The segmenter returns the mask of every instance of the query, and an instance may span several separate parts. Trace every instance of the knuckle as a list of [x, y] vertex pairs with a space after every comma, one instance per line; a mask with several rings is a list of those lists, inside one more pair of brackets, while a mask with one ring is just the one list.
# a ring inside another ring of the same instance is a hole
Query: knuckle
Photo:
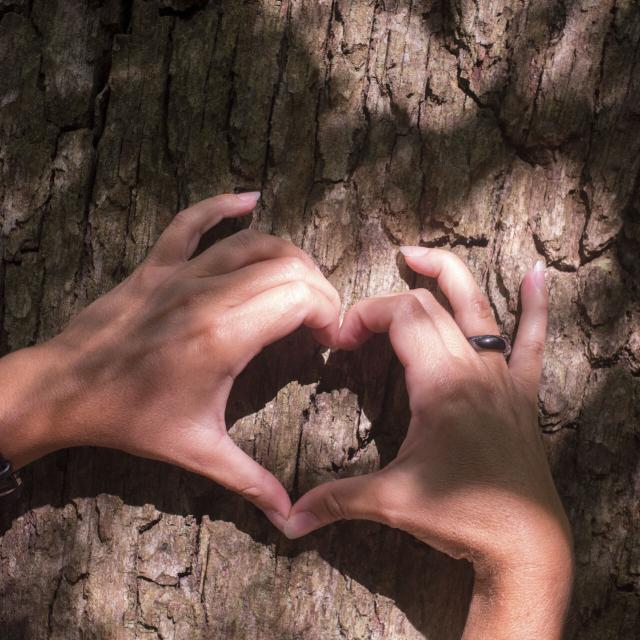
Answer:
[[501, 401], [505, 393], [505, 384], [503, 376], [493, 368], [481, 363], [478, 367], [457, 369], [450, 370], [444, 380], [438, 395], [440, 401], [444, 401], [454, 416], [468, 413], [470, 409], [475, 412], [481, 412], [490, 407], [501, 407]]
[[173, 218], [170, 226], [176, 228], [181, 228], [190, 225], [192, 218], [186, 209], [178, 212]]
[[412, 289], [411, 294], [418, 299], [418, 300], [423, 306], [431, 304], [435, 299], [432, 293], [428, 289], [423, 288]]
[[325, 508], [328, 514], [335, 520], [345, 520], [349, 519], [348, 510], [344, 508], [343, 504], [332, 489], [327, 489], [324, 499]]
[[494, 319], [493, 316], [493, 312], [490, 304], [485, 295], [478, 291], [479, 292], [474, 293], [470, 302], [470, 307], [473, 315], [482, 320]]
[[539, 305], [540, 304], [539, 308], [541, 315], [545, 318], [548, 316], [550, 307], [548, 298], [546, 296], [540, 301]]
[[297, 280], [288, 285], [288, 292], [292, 302], [297, 305], [304, 305], [309, 303], [312, 299], [313, 295], [310, 285], [306, 282], [301, 280]]
[[161, 267], [154, 267], [152, 260], [145, 260], [126, 278], [135, 289], [143, 292], [147, 292], [155, 289], [159, 281], [158, 274], [158, 269]]
[[544, 355], [545, 349], [545, 343], [544, 339], [538, 338], [530, 338], [527, 344], [527, 351], [529, 352], [530, 356], [537, 359], [541, 359]]
[[242, 248], [246, 248], [250, 246], [265, 235], [255, 230], [251, 229], [242, 229], [232, 236], [234, 242]]
[[443, 380], [442, 389], [443, 395], [449, 399], [462, 399], [467, 395], [468, 385], [468, 381], [461, 375], [450, 370], [447, 376]]
[[418, 295], [423, 298], [428, 299], [429, 299], [433, 298], [433, 294], [427, 289], [423, 287], [419, 287], [412, 290], [413, 293]]
[[222, 322], [220, 318], [215, 317], [213, 318], [207, 318], [206, 322], [202, 331], [207, 343], [212, 346], [218, 346], [225, 339], [227, 328], [224, 322]]
[[205, 299], [205, 294], [203, 290], [193, 287], [188, 287], [185, 282], [182, 291], [178, 298], [181, 309], [184, 315], [191, 318], [199, 316]]
[[179, 302], [180, 325], [184, 327], [188, 336], [199, 339], [208, 347], [217, 347], [225, 336], [228, 330], [224, 317], [224, 309], [218, 309], [216, 313], [211, 313], [211, 295], [196, 291], [184, 296]]
[[445, 371], [441, 374], [438, 396], [441, 400], [445, 398], [448, 403], [468, 403], [472, 386], [476, 387], [480, 382], [480, 372], [474, 372], [475, 382], [472, 383], [468, 374], [462, 373], [469, 368], [464, 362], [456, 363], [452, 361]]
[[416, 296], [409, 293], [399, 295], [397, 302], [397, 311], [404, 316], [413, 317], [424, 314], [424, 308]]
[[438, 252], [440, 258], [443, 271], [452, 274], [462, 272], [460, 270], [469, 271], [468, 264], [458, 255], [451, 250], [448, 250], [443, 248], [431, 249]]
[[[504, 376], [502, 371], [488, 362], [484, 362], [482, 367], [477, 367], [474, 373], [473, 382], [473, 388], [475, 393], [488, 400], [492, 400], [502, 395], [503, 391]], [[468, 380], [467, 387], [472, 388]]]
[[462, 267], [468, 270], [468, 267], [464, 260], [456, 253], [451, 250], [441, 248], [439, 249], [442, 253], [442, 257], [449, 267], [450, 266]]
[[245, 486], [239, 489], [238, 493], [244, 498], [250, 502], [254, 502], [260, 500], [264, 495], [264, 490], [261, 486], [256, 484]]
[[295, 278], [302, 278], [308, 273], [308, 266], [304, 260], [298, 256], [289, 256], [282, 259], [281, 262], [282, 268], [286, 275], [289, 275]]

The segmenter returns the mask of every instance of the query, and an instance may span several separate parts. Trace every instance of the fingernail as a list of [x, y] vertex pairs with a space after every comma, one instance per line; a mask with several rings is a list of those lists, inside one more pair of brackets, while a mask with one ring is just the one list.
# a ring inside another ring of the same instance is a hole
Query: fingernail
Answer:
[[320, 520], [311, 512], [302, 511], [289, 518], [285, 524], [283, 530], [286, 537], [290, 539], [298, 538], [316, 529], [320, 524]]
[[414, 257], [421, 256], [425, 255], [428, 251], [428, 247], [414, 246], [401, 246], [400, 250], [405, 256], [410, 257]]
[[270, 510], [266, 510], [265, 513], [269, 519], [279, 530], [283, 531], [287, 521], [286, 517], [282, 514], [276, 511]]
[[251, 204], [255, 205], [260, 198], [261, 192], [257, 191], [252, 192], [245, 192], [236, 194], [236, 197], [244, 203]]
[[545, 282], [545, 269], [546, 265], [544, 260], [538, 260], [535, 264], [533, 270], [533, 281], [537, 288], [544, 288]]

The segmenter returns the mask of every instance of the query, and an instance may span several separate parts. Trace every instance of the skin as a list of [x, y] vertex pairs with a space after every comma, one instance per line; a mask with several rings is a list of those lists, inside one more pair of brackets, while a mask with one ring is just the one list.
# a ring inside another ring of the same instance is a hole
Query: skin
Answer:
[[0, 406], [0, 451], [17, 469], [48, 452], [65, 447], [84, 445], [104, 446], [171, 463], [207, 477], [240, 494], [259, 507], [281, 530], [291, 506], [288, 494], [276, 478], [236, 446], [226, 432], [225, 409], [234, 378], [261, 349], [304, 324], [312, 329], [319, 342], [329, 345], [337, 339], [340, 297], [307, 254], [285, 240], [248, 230], [239, 232], [190, 260], [203, 233], [224, 218], [245, 215], [254, 208], [259, 194], [217, 196], [178, 213], [141, 265], [119, 285], [87, 307], [52, 341], [13, 353], [1, 360], [0, 388], [12, 390], [13, 398], [3, 394]]
[[[570, 529], [552, 480], [537, 426], [537, 396], [546, 327], [547, 299], [543, 271], [529, 271], [522, 284], [523, 313], [509, 366], [499, 352], [475, 352], [464, 336], [499, 333], [488, 304], [462, 261], [441, 249], [405, 248], [406, 261], [415, 271], [435, 278], [453, 308], [453, 317], [424, 289], [359, 301], [339, 326], [340, 297], [309, 256], [287, 241], [253, 231], [242, 231], [192, 258], [202, 234], [225, 217], [243, 216], [254, 208], [259, 194], [226, 195], [201, 202], [177, 214], [141, 265], [117, 287], [87, 307], [53, 340], [12, 353], [0, 360], [0, 452], [18, 468], [56, 449], [83, 445], [104, 446], [172, 463], [207, 477], [246, 497], [291, 539], [344, 518], [369, 519], [402, 529], [449, 555], [472, 561], [477, 577], [464, 639], [560, 638], [570, 593], [572, 570]], [[355, 350], [373, 333], [388, 332], [393, 346], [405, 369], [412, 414], [408, 434], [395, 460], [380, 472], [317, 486], [293, 505], [279, 481], [231, 442], [224, 420], [226, 403], [235, 377], [261, 349], [305, 324], [323, 346]]]
[[356, 349], [374, 333], [388, 332], [393, 348], [404, 366], [412, 416], [405, 441], [393, 461], [377, 473], [331, 482], [312, 489], [293, 506], [284, 532], [293, 539], [340, 519], [369, 519], [403, 530], [452, 557], [468, 559], [475, 568], [475, 584], [464, 639], [560, 639], [570, 597], [572, 577], [572, 545], [569, 525], [551, 476], [538, 428], [537, 399], [547, 320], [547, 297], [543, 270], [536, 268], [525, 276], [521, 291], [523, 311], [509, 366], [500, 352], [474, 351], [465, 336], [500, 334], [489, 304], [464, 264], [454, 254], [440, 249], [405, 247], [406, 263], [416, 272], [435, 278], [452, 307], [453, 317], [424, 289], [359, 301], [348, 313], [341, 327], [337, 344], [342, 349]]

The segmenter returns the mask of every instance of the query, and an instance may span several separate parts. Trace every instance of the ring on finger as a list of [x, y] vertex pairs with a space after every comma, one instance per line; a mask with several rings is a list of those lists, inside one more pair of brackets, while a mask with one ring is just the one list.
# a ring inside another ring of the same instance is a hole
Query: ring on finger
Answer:
[[481, 351], [485, 350], [494, 351], [499, 351], [507, 358], [511, 352], [511, 346], [510, 341], [506, 337], [495, 335], [478, 335], [469, 337], [467, 339], [476, 351]]

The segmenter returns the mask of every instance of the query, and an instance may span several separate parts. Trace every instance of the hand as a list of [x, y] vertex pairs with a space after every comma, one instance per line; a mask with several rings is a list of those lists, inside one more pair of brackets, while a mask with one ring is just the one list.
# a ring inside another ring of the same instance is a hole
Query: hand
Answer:
[[[237, 492], [261, 508], [276, 526], [282, 527], [290, 508], [289, 496], [278, 480], [234, 444], [225, 427], [225, 407], [234, 378], [261, 349], [304, 324], [313, 329], [317, 340], [329, 346], [337, 339], [340, 300], [336, 291], [304, 252], [284, 240], [249, 230], [239, 232], [189, 260], [204, 232], [223, 218], [243, 215], [254, 209], [258, 194], [222, 195], [203, 201], [177, 214], [141, 265], [118, 286], [86, 308], [53, 341], [9, 355], [0, 364], [0, 383], [20, 379], [16, 393], [25, 399], [0, 408], [0, 451], [18, 467], [51, 450], [78, 445], [104, 446], [172, 463], [205, 476]], [[24, 424], [34, 431], [19, 438], [15, 437]]]
[[406, 437], [394, 461], [377, 473], [331, 482], [312, 489], [294, 505], [284, 531], [292, 539], [340, 519], [369, 519], [407, 531], [422, 541], [451, 556], [472, 561], [476, 572], [475, 590], [464, 638], [559, 638], [571, 585], [571, 537], [567, 520], [552, 479], [537, 426], [537, 397], [547, 320], [547, 295], [541, 268], [527, 273], [521, 289], [523, 311], [516, 340], [508, 367], [501, 352], [475, 351], [465, 336], [499, 333], [491, 309], [465, 265], [453, 254], [441, 249], [405, 248], [406, 261], [416, 272], [436, 278], [453, 311], [453, 318], [426, 289], [368, 299], [357, 303], [346, 315], [337, 343], [343, 349], [356, 349], [373, 333], [388, 332], [393, 347], [404, 366], [412, 416]]

